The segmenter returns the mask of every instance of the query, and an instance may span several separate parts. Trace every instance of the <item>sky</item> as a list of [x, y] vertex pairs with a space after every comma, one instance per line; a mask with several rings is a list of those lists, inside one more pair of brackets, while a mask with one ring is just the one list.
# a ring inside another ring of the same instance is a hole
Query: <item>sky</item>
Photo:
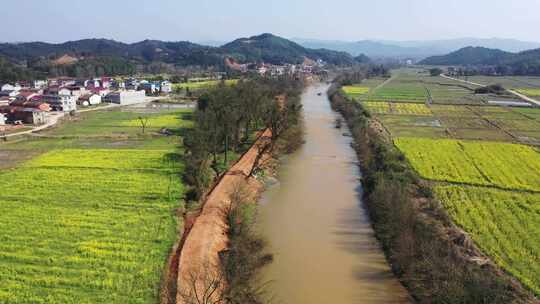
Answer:
[[246, 37], [263, 33], [271, 33], [288, 38], [302, 38], [351, 41], [367, 39], [392, 40], [427, 40], [469, 37], [482, 38], [510, 38], [539, 42], [540, 16], [540, 0], [333, 0], [329, 1], [305, 0], [107, 0], [1, 0], [3, 10], [0, 31], [0, 42], [40, 41], [59, 42], [89, 38], [107, 38], [125, 42], [134, 42], [146, 39], [154, 39], [170, 41], [228, 41], [241, 37]]

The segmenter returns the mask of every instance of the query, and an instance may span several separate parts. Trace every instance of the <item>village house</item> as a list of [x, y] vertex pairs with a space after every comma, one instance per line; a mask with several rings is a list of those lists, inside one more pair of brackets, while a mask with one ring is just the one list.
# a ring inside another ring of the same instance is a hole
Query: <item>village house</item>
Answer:
[[111, 93], [106, 96], [105, 101], [118, 104], [125, 105], [140, 103], [141, 103], [145, 101], [145, 93], [144, 89], [139, 91], [125, 91], [115, 92]]
[[101, 103], [102, 102], [102, 98], [100, 95], [94, 94], [87, 94], [82, 96], [78, 99], [77, 104], [83, 106], [97, 105]]
[[76, 79], [69, 77], [61, 77], [57, 78], [49, 79], [49, 86], [54, 86], [63, 87], [67, 86], [76, 85]]
[[163, 81], [162, 83], [161, 81], [161, 92], [167, 94], [171, 93], [173, 91], [173, 87], [171, 82], [167, 81]]
[[18, 95], [19, 91], [11, 90], [2, 90], [4, 91], [0, 91], [0, 97], [7, 97], [14, 98]]
[[118, 89], [125, 89], [126, 87], [126, 83], [124, 81], [120, 81], [112, 80], [111, 83], [111, 88]]
[[0, 87], [0, 91], [20, 91], [22, 89], [20, 85], [18, 84], [13, 85], [11, 84], [1, 84]]
[[45, 112], [37, 109], [31, 108], [18, 108], [12, 113], [13, 117], [10, 120], [15, 121], [19, 120], [26, 124], [41, 125], [46, 123], [47, 121], [47, 117]]
[[155, 94], [160, 92], [160, 85], [157, 83], [145, 81], [141, 81], [139, 88], [140, 89], [142, 89], [147, 92], [145, 93], [149, 95]]
[[23, 90], [19, 92], [20, 93], [16, 96], [16, 100], [29, 101], [33, 99], [35, 97], [39, 95], [35, 92], [30, 90]]
[[39, 110], [39, 109], [10, 106], [0, 107], [0, 113], [3, 113], [4, 117], [6, 117], [8, 121], [15, 122], [20, 121], [26, 124], [33, 124], [38, 125], [43, 124], [47, 122], [47, 117], [46, 112]]
[[47, 112], [48, 112], [52, 109], [51, 108], [49, 104], [41, 101], [33, 101], [18, 100], [11, 102], [10, 106], [16, 107], [27, 108], [32, 108]]
[[47, 81], [45, 80], [35, 80], [33, 83], [33, 88], [38, 89], [42, 89], [47, 86]]
[[84, 83], [84, 85], [85, 87], [90, 89], [93, 88], [101, 87], [101, 84], [99, 79], [92, 79], [90, 80], [86, 80]]
[[59, 111], [68, 112], [75, 111], [77, 108], [76, 100], [77, 100], [74, 96], [68, 95], [43, 95], [42, 98], [43, 101], [49, 104], [54, 111]]
[[8, 97], [2, 96], [4, 97], [0, 97], [0, 106], [8, 105], [12, 100]]
[[[87, 93], [85, 88], [80, 86], [72, 85], [74, 86], [69, 86], [65, 88], [65, 89], [69, 90], [69, 94], [66, 95], [70, 95], [78, 97], [86, 94]], [[59, 94], [65, 93], [65, 91], [61, 90], [60, 89]], [[61, 92], [63, 93], [60, 93]]]
[[102, 77], [101, 80], [101, 87], [106, 88], [110, 88], [111, 86], [111, 78], [109, 77]]
[[90, 92], [94, 94], [98, 95], [102, 97], [104, 97], [111, 92], [110, 91], [110, 90], [106, 88], [102, 87], [98, 87], [90, 89]]

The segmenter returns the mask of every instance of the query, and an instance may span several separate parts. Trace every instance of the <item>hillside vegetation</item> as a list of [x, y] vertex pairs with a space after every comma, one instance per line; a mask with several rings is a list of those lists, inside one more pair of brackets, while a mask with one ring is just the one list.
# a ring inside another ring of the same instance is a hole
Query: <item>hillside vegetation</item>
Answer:
[[[311, 49], [305, 48], [289, 40], [270, 34], [238, 39], [220, 47], [205, 46], [185, 41], [173, 42], [167, 42], [155, 40], [147, 40], [130, 44], [104, 39], [88, 39], [55, 44], [39, 42], [21, 43], [0, 43], [0, 56], [13, 63], [28, 67], [29, 71], [38, 71], [52, 75], [85, 76], [118, 75], [135, 73], [137, 64], [146, 66], [160, 63], [183, 67], [191, 66], [224, 68], [224, 62], [226, 58], [232, 58], [241, 63], [260, 62], [275, 64], [301, 64], [305, 59], [314, 60], [322, 60], [330, 64], [339, 65], [348, 65], [367, 62], [368, 58], [364, 56], [354, 57], [347, 53], [322, 49]], [[30, 79], [32, 75], [20, 72], [17, 76], [21, 79]], [[67, 58], [71, 58], [68, 64], [57, 64], [64, 62], [58, 58]]]
[[436, 56], [430, 57], [420, 62], [420, 64], [429, 65], [449, 65], [472, 66], [492, 66], [497, 74], [508, 75], [540, 75], [540, 49], [529, 50], [517, 53], [512, 53], [506, 52], [496, 49], [491, 49], [480, 47], [467, 47], [443, 56]]

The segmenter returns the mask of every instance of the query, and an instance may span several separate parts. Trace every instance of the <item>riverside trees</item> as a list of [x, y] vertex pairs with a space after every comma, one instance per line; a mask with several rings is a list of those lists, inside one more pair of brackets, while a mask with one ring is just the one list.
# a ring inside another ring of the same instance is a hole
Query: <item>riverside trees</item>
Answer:
[[[191, 187], [186, 198], [191, 201], [198, 201], [214, 179], [227, 169], [230, 162], [249, 147], [257, 135], [257, 131], [268, 128], [272, 130], [272, 146], [289, 126], [297, 123], [301, 108], [299, 98], [303, 85], [301, 81], [284, 77], [279, 79], [259, 78], [239, 81], [236, 85], [228, 86], [223, 83], [201, 95], [194, 117], [194, 127], [185, 137], [186, 155], [186, 181]], [[275, 96], [286, 96], [279, 99]]]

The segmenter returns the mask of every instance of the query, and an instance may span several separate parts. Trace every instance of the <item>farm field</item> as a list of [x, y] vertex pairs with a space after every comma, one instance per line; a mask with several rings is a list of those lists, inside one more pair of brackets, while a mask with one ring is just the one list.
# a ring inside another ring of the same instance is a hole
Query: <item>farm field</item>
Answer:
[[540, 95], [540, 88], [517, 88], [516, 91], [527, 96], [535, 97], [539, 97]]
[[385, 78], [369, 78], [371, 79], [366, 79], [361, 82], [363, 83], [343, 87], [344, 92], [351, 98], [358, 99], [358, 98], [367, 97], [367, 94], [371, 92], [375, 88], [380, 85], [388, 79]]
[[[198, 90], [210, 88], [210, 87], [218, 85], [221, 81], [217, 80], [212, 80], [208, 81], [193, 82], [181, 83], [177, 83], [173, 84], [173, 89], [177, 90], [180, 89]], [[239, 81], [235, 79], [231, 79], [229, 80], [225, 80], [225, 84], [229, 85], [233, 85]]]
[[460, 76], [460, 79], [465, 79], [469, 81], [484, 85], [488, 85], [499, 84], [508, 89], [516, 89], [520, 88], [529, 89], [540, 89], [540, 77], [528, 76], [469, 76], [465, 78]]
[[435, 193], [455, 222], [469, 233], [477, 245], [500, 266], [517, 278], [534, 293], [540, 295], [540, 269], [538, 261], [540, 257], [540, 245], [533, 236], [540, 234], [540, 152], [531, 146], [497, 142], [475, 141], [463, 141], [444, 139], [412, 138], [397, 138], [394, 143], [404, 154], [414, 169], [424, 178], [435, 182]]
[[519, 101], [516, 97], [510, 94], [500, 96], [491, 94], [478, 95], [474, 93], [475, 86], [463, 83], [437, 76], [431, 76], [425, 71], [421, 69], [417, 69], [408, 68], [394, 71], [392, 80], [383, 86], [378, 88], [369, 94], [365, 100], [370, 101], [404, 102], [415, 103], [425, 103], [455, 105], [482, 105], [486, 104], [490, 101], [502, 101], [515, 102]]
[[465, 229], [480, 248], [486, 253], [499, 265], [518, 279], [535, 293], [540, 296], [540, 243], [535, 236], [540, 235], [540, 192], [532, 193], [525, 193], [486, 188], [450, 185], [436, 187], [436, 194], [456, 223]]
[[343, 89], [347, 95], [353, 98], [356, 98], [363, 95], [367, 94], [370, 90], [370, 89], [371, 88], [359, 85], [357, 86], [344, 86]]
[[[0, 303], [156, 303], [163, 269], [173, 243], [177, 237], [177, 223], [176, 209], [182, 207], [183, 186], [181, 180], [183, 165], [179, 158], [182, 142], [178, 137], [157, 135], [160, 128], [167, 127], [178, 133], [191, 126], [189, 110], [143, 113], [139, 110], [128, 111], [124, 110], [89, 113], [46, 133], [46, 137], [0, 144], [0, 157], [12, 163], [0, 170], [0, 178], [4, 185], [0, 198]], [[141, 128], [134, 123], [139, 115], [148, 115], [150, 124], [145, 135], [141, 135]]]
[[[468, 232], [476, 244], [501, 267], [518, 279], [536, 295], [540, 295], [540, 244], [533, 236], [540, 234], [540, 108], [506, 107], [488, 105], [491, 100], [517, 101], [512, 96], [474, 95], [474, 87], [442, 77], [432, 77], [417, 69], [401, 69], [394, 72], [392, 80], [369, 96], [358, 100], [390, 133], [396, 147], [401, 151], [420, 177], [429, 181], [433, 185], [436, 196], [448, 211], [454, 222]], [[540, 78], [510, 77], [502, 84], [509, 88], [526, 88], [527, 95], [540, 93]], [[487, 84], [493, 84], [494, 79], [468, 79]]]
[[422, 177], [431, 180], [464, 184], [490, 186], [505, 189], [517, 190], [540, 191], [540, 152], [529, 146], [495, 142], [462, 141], [454, 140], [436, 140], [420, 138], [397, 138], [394, 143], [403, 152], [414, 168]]
[[394, 137], [418, 137], [467, 139], [499, 141], [540, 145], [540, 137], [535, 131], [540, 130], [540, 109], [526, 108], [513, 108], [489, 106], [443, 105], [433, 104], [428, 106], [416, 103], [384, 102], [369, 101], [362, 103], [364, 107], [386, 125]]

